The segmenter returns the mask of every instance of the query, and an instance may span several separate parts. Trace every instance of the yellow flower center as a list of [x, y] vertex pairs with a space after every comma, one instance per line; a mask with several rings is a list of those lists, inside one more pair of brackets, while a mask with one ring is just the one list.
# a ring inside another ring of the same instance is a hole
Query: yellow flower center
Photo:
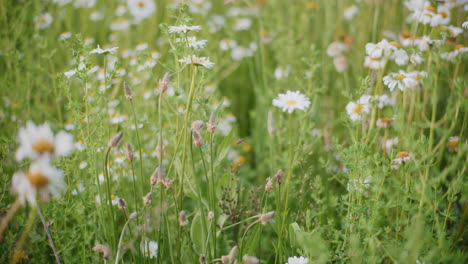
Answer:
[[447, 18], [448, 14], [444, 11], [442, 11], [438, 13], [444, 18]]
[[461, 44], [459, 44], [455, 46], [455, 50], [458, 50], [463, 48], [465, 46]]
[[48, 140], [42, 139], [37, 141], [32, 145], [32, 149], [36, 152], [40, 154], [47, 153], [53, 153], [54, 151], [54, 145], [50, 142]]
[[401, 36], [404, 38], [409, 38], [411, 35], [409, 31], [407, 30], [402, 30], [401, 32]]
[[27, 174], [27, 178], [32, 185], [38, 189], [40, 189], [48, 185], [49, 181], [49, 180], [45, 175], [40, 172], [36, 172], [32, 173], [30, 172], [28, 173]]
[[400, 151], [402, 152], [397, 153], [396, 157], [397, 159], [409, 157], [409, 152], [405, 151]]
[[433, 6], [429, 5], [431, 6], [428, 6], [426, 10], [431, 12], [435, 12], [436, 10]]
[[400, 80], [407, 78], [406, 77], [406, 75], [402, 74], [397, 74], [395, 77]]
[[388, 44], [390, 44], [398, 49], [402, 48], [401, 47], [401, 45], [397, 42], [393, 41]]
[[449, 140], [448, 145], [448, 146], [450, 149], [454, 149], [458, 146], [459, 142], [460, 141], [455, 139], [453, 140]]
[[364, 107], [362, 104], [358, 104], [354, 107], [353, 111], [354, 113], [359, 114], [361, 113]]
[[146, 5], [141, 1], [140, 1], [137, 3], [138, 7], [142, 8]]
[[286, 104], [289, 105], [293, 105], [297, 104], [297, 101], [295, 100], [290, 100], [286, 101]]

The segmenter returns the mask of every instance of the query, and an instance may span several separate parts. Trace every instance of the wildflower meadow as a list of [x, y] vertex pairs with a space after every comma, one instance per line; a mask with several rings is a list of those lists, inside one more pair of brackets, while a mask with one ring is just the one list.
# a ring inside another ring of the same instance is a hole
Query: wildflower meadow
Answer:
[[235, 263], [239, 264], [392, 263], [425, 264], [445, 263], [468, 264], [468, 179], [467, 165], [468, 89], [467, 74], [468, 0], [1, 0], [0, 11], [0, 263]]

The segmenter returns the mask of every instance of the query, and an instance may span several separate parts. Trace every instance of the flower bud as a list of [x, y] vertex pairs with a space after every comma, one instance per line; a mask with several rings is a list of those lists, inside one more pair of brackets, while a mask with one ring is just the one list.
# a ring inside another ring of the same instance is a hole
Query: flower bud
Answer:
[[283, 181], [283, 178], [284, 174], [282, 170], [280, 170], [282, 169], [278, 170], [274, 177], [275, 177], [275, 178], [279, 185], [281, 185]]
[[152, 193], [153, 192], [149, 192], [142, 198], [143, 200], [143, 204], [146, 205], [150, 204], [151, 203]]
[[126, 146], [126, 152], [128, 160], [131, 162], [134, 160], [134, 154], [133, 149], [130, 143], [127, 143]]
[[110, 248], [106, 246], [101, 244], [97, 244], [96, 246], [91, 249], [94, 250], [92, 251], [99, 252], [103, 253], [103, 256], [104, 260], [108, 260], [111, 254], [111, 252]]
[[265, 186], [265, 191], [269, 191], [273, 188], [274, 182], [275, 181], [271, 178], [269, 178], [268, 177], [267, 182]]
[[211, 222], [214, 218], [214, 212], [213, 211], [209, 211], [208, 214], [208, 218], [207, 216], [208, 221], [210, 221]]
[[154, 185], [159, 182], [162, 182], [164, 178], [166, 178], [165, 172], [164, 171], [162, 165], [159, 165], [155, 170], [152, 175], [150, 179], [151, 186], [152, 185]]
[[131, 101], [133, 97], [133, 92], [130, 86], [129, 85], [125, 80], [124, 83], [124, 93], [126, 98]]
[[215, 118], [215, 112], [211, 112], [210, 118], [208, 123], [207, 125], [207, 129], [209, 133], [213, 134], [215, 132], [217, 125], [216, 127]]
[[179, 216], [179, 225], [182, 226], [186, 226], [189, 222], [186, 216], [186, 212], [184, 211], [180, 211]]
[[110, 140], [108, 144], [108, 147], [111, 148], [115, 148], [120, 142], [123, 136], [123, 132], [119, 131], [121, 132], [119, 132], [112, 138]]
[[164, 76], [159, 82], [159, 88], [160, 94], [162, 94], [167, 90], [169, 81], [169, 77], [170, 75], [168, 71], [167, 74], [166, 72]]
[[118, 204], [118, 208], [119, 210], [124, 211], [126, 209], [127, 205], [127, 204], [124, 199], [120, 198], [119, 197]]
[[269, 221], [274, 217], [275, 213], [275, 211], [272, 211], [261, 215], [259, 219], [259, 221], [263, 224], [261, 225], [266, 225], [268, 221]]
[[202, 145], [202, 141], [201, 137], [199, 133], [195, 131], [192, 131], [192, 133], [193, 141], [196, 147], [201, 147]]
[[192, 127], [192, 131], [201, 132], [199, 131], [203, 128], [204, 124], [203, 121], [199, 120], [192, 122], [191, 129]]

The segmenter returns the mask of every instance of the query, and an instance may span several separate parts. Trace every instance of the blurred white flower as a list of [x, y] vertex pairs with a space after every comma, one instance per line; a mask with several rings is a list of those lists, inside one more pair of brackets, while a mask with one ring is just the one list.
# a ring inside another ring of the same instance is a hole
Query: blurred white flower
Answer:
[[234, 30], [239, 31], [247, 30], [251, 27], [252, 23], [252, 20], [248, 18], [240, 18], [235, 22], [234, 29]]
[[53, 133], [50, 127], [47, 123], [38, 126], [30, 120], [25, 127], [21, 128], [18, 134], [19, 147], [16, 153], [16, 158], [18, 162], [26, 158], [36, 159], [43, 156], [48, 157], [55, 157], [68, 156], [73, 151], [74, 147], [72, 135], [64, 131], [61, 131], [55, 135]]
[[309, 107], [311, 103], [310, 103], [309, 99], [298, 91], [289, 91], [289, 90], [284, 94], [279, 94], [272, 102], [274, 106], [281, 108], [283, 112], [287, 112], [286, 111], [290, 114], [296, 109], [304, 111]]
[[45, 13], [43, 14], [34, 18], [34, 22], [36, 23], [36, 28], [40, 29], [44, 29], [49, 27], [52, 23], [53, 22], [53, 18], [50, 13]]
[[169, 26], [169, 33], [186, 33], [190, 31], [193, 31], [197, 32], [201, 30], [203, 28], [200, 26], [193, 26], [181, 25], [179, 26]]
[[118, 48], [119, 47], [111, 47], [113, 48], [104, 49], [100, 48], [99, 44], [97, 47], [98, 48], [93, 49], [90, 53], [91, 54], [100, 54], [107, 53], [114, 54]]
[[372, 97], [368, 95], [364, 95], [356, 102], [349, 102], [346, 107], [346, 110], [352, 121], [356, 121], [361, 120], [363, 115], [369, 113], [371, 108], [370, 101]]
[[354, 5], [350, 5], [352, 6], [347, 7], [344, 11], [343, 15], [345, 19], [349, 21], [350, 20], [357, 14], [358, 10], [358, 8]]
[[383, 78], [383, 81], [386, 86], [392, 91], [396, 88], [400, 89], [402, 91], [415, 86], [419, 83], [414, 79], [412, 74], [407, 73], [401, 70], [397, 73], [391, 73]]
[[63, 174], [61, 170], [51, 166], [48, 158], [40, 158], [31, 164], [27, 172], [20, 171], [14, 174], [12, 180], [12, 190], [13, 194], [17, 195], [19, 200], [24, 205], [26, 201], [33, 206], [36, 206], [36, 197], [39, 192], [42, 201], [48, 201], [50, 195], [58, 197], [64, 186], [63, 179]]
[[309, 263], [309, 259], [305, 257], [301, 256], [299, 257], [293, 256], [295, 257], [290, 257], [288, 258], [288, 262], [285, 264], [307, 264]]
[[188, 46], [193, 48], [197, 50], [202, 49], [206, 46], [206, 44], [207, 40], [197, 40], [197, 38], [195, 37], [188, 37], [186, 38], [178, 38], [177, 37], [176, 42], [187, 42]]
[[196, 66], [202, 66], [206, 68], [210, 69], [216, 64], [214, 63], [209, 61], [209, 58], [203, 57], [196, 57], [195, 55], [191, 55], [191, 56], [184, 57], [184, 58], [179, 60], [179, 62], [186, 64], [192, 64]]
[[153, 241], [143, 240], [140, 246], [141, 251], [145, 257], [152, 259], [157, 257], [158, 245], [159, 244], [155, 241]]
[[133, 17], [138, 21], [149, 17], [154, 13], [156, 9], [156, 4], [155, 6], [154, 0], [127, 0], [127, 4], [130, 12]]

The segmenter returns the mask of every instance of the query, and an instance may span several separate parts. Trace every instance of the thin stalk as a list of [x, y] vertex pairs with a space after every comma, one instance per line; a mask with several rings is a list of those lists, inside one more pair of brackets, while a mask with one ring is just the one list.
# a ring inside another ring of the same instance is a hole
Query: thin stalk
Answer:
[[42, 222], [44, 229], [46, 233], [51, 247], [53, 251], [56, 262], [56, 263], [60, 264], [61, 263], [57, 253], [57, 251], [55, 247], [54, 242], [50, 233], [49, 227], [48, 226], [45, 220], [41, 211], [40, 206], [37, 206], [37, 208], [38, 214]]

